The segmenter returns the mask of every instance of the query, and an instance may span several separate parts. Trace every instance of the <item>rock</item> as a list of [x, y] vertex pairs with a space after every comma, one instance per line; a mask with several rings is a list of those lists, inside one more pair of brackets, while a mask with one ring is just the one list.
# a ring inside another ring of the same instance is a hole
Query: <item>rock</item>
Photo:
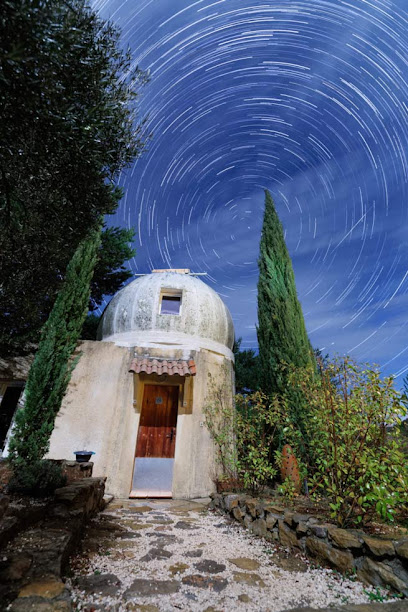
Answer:
[[140, 559], [140, 561], [145, 562], [147, 562], [153, 560], [161, 560], [171, 558], [174, 554], [162, 548], [153, 548], [149, 550], [147, 554]]
[[178, 592], [180, 588], [180, 582], [173, 580], [163, 580], [141, 579], [135, 579], [129, 588], [125, 592], [123, 596], [126, 599], [130, 599], [138, 596], [145, 597], [167, 594], [172, 594]]
[[295, 512], [292, 517], [293, 525], [295, 526], [302, 522], [303, 523], [307, 522], [309, 518], [309, 516], [304, 514], [297, 513]]
[[252, 519], [250, 515], [246, 514], [244, 517], [243, 521], [244, 525], [247, 529], [249, 529], [252, 523]]
[[10, 612], [71, 612], [72, 610], [71, 603], [67, 596], [63, 599], [53, 600], [55, 599], [45, 599], [41, 597], [34, 596], [30, 597], [18, 598], [6, 609]]
[[253, 586], [264, 588], [266, 584], [258, 574], [250, 573], [233, 572], [233, 578], [235, 582], [248, 585]]
[[105, 508], [114, 500], [114, 496], [110, 494], [105, 494], [103, 497], [104, 508]]
[[121, 582], [118, 577], [110, 573], [105, 574], [80, 576], [75, 580], [75, 584], [78, 589], [90, 594], [101, 594], [104, 596], [111, 596], [116, 595], [121, 584]]
[[256, 518], [257, 514], [257, 508], [259, 505], [258, 501], [255, 499], [250, 498], [245, 501], [245, 505], [248, 513], [249, 513], [251, 517]]
[[250, 597], [246, 594], [242, 594], [238, 596], [238, 600], [244, 603], [250, 603], [251, 601]]
[[318, 525], [311, 525], [310, 528], [310, 532], [319, 538], [323, 538], [321, 539], [327, 538], [327, 534], [328, 530], [326, 526], [316, 524]]
[[362, 547], [362, 543], [359, 540], [356, 535], [345, 529], [341, 529], [333, 526], [328, 526], [328, 531], [330, 536], [332, 540], [339, 548], [343, 548], [348, 549], [348, 548], [359, 549]]
[[281, 518], [278, 522], [279, 526], [279, 540], [282, 545], [286, 546], [295, 547], [299, 548], [299, 543], [297, 538], [296, 533], [287, 526]]
[[284, 513], [284, 522], [290, 527], [291, 527], [293, 522], [293, 518], [295, 513], [287, 510]]
[[360, 568], [357, 569], [357, 575], [359, 579], [366, 583], [376, 586], [383, 586], [388, 588], [390, 587], [403, 594], [408, 597], [408, 582], [397, 577], [390, 567], [381, 562], [375, 561], [367, 557], [365, 557]]
[[245, 515], [244, 511], [238, 506], [237, 506], [233, 508], [232, 513], [235, 519], [241, 522], [243, 518]]
[[341, 550], [335, 549], [322, 540], [312, 536], [306, 539], [306, 549], [311, 555], [321, 561], [330, 563], [328, 564], [342, 572], [352, 571], [354, 566], [353, 556], [350, 552]]
[[0, 494], [0, 519], [2, 519], [8, 509], [10, 500], [9, 497], [3, 494]]
[[55, 598], [61, 595], [65, 589], [65, 584], [60, 580], [53, 577], [49, 577], [29, 583], [22, 588], [18, 594], [18, 598], [33, 597], [41, 597], [47, 599]]
[[220, 592], [226, 588], [228, 583], [227, 580], [216, 576], [205, 576], [198, 574], [193, 574], [182, 578], [182, 583], [191, 586], [201, 588], [208, 588], [213, 590], [216, 592]]
[[[264, 504], [264, 508], [265, 512], [275, 514], [281, 515], [285, 513], [285, 509], [284, 507], [277, 504], [271, 503], [267, 503], [269, 504]], [[282, 516], [277, 517], [282, 519]]]
[[401, 542], [397, 542], [395, 545], [395, 549], [398, 556], [404, 559], [408, 559], [408, 540], [404, 540]]
[[127, 611], [136, 612], [159, 612], [159, 608], [157, 606], [148, 604], [141, 604], [134, 602], [128, 602], [126, 605], [126, 609]]
[[1, 521], [0, 528], [0, 548], [3, 548], [14, 536], [18, 532], [18, 528], [19, 520], [16, 516], [4, 516]]
[[304, 522], [299, 522], [299, 523], [296, 528], [296, 532], [299, 536], [303, 536], [307, 534], [309, 530], [308, 525]]
[[238, 506], [239, 500], [239, 496], [234, 494], [231, 494], [224, 497], [224, 505], [226, 510], [230, 511], [234, 508]]
[[280, 518], [279, 515], [273, 514], [269, 512], [267, 513], [266, 514], [266, 526], [267, 530], [272, 530], [276, 525], [279, 518]]
[[256, 536], [265, 537], [267, 532], [266, 522], [264, 519], [260, 518], [258, 519], [253, 521], [251, 525], [251, 530]]
[[390, 540], [384, 540], [377, 538], [370, 537], [364, 534], [363, 539], [366, 545], [372, 554], [377, 557], [386, 557], [384, 556], [393, 557], [395, 554], [395, 550], [393, 542]]
[[190, 558], [198, 558], [202, 556], [203, 552], [202, 550], [192, 550], [194, 551], [190, 551], [186, 552], [184, 556]]
[[7, 564], [5, 568], [1, 571], [0, 576], [0, 583], [11, 581], [16, 581], [20, 580], [25, 576], [32, 565], [32, 555], [25, 553], [19, 553], [21, 554], [14, 555], [9, 559], [7, 560]]
[[81, 480], [78, 480], [67, 486], [57, 489], [54, 494], [55, 498], [55, 504], [53, 508], [54, 515], [61, 517], [67, 514], [77, 516], [91, 517], [104, 508], [103, 498], [106, 478], [102, 477], [89, 477]]
[[146, 505], [141, 505], [143, 506], [130, 506], [128, 509], [129, 512], [141, 514], [152, 511], [154, 509], [153, 508]]
[[178, 521], [174, 526], [175, 528], [185, 530], [193, 530], [198, 529], [198, 527], [186, 521]]
[[155, 527], [156, 525], [152, 523], [144, 523], [133, 521], [126, 521], [125, 523], [126, 527], [128, 527], [133, 530], [141, 530]]
[[189, 567], [187, 564], [180, 562], [169, 567], [169, 572], [173, 575], [184, 573]]
[[247, 570], [251, 571], [256, 570], [260, 567], [260, 563], [257, 561], [253, 559], [242, 557], [241, 558], [229, 559], [228, 560], [228, 561], [236, 566], [240, 569]]
[[225, 571], [226, 567], [224, 564], [220, 564], [215, 561], [205, 559], [193, 565], [198, 571], [213, 574], [219, 573]]
[[50, 528], [46, 529], [36, 528], [38, 529], [30, 529], [19, 535], [14, 541], [14, 548], [17, 550], [24, 550], [26, 554], [32, 556], [32, 573], [38, 576], [53, 575], [60, 576], [63, 568], [67, 562], [73, 539], [73, 533], [65, 529]]

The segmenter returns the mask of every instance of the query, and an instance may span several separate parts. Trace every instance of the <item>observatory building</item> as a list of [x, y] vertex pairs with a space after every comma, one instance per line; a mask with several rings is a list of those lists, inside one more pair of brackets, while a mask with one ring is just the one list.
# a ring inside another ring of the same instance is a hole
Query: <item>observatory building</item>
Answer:
[[217, 472], [214, 446], [205, 423], [203, 408], [211, 399], [211, 390], [214, 385], [224, 389], [225, 397], [232, 402], [234, 391], [233, 347], [234, 331], [230, 313], [217, 293], [188, 270], [158, 270], [138, 278], [119, 291], [105, 309], [98, 331], [98, 341], [83, 341], [79, 348], [81, 355], [75, 368], [52, 434], [48, 458], [72, 460], [74, 451], [88, 450], [94, 452], [94, 476], [107, 476], [106, 490], [118, 497], [157, 497], [193, 498], [207, 496], [214, 488], [214, 478]]

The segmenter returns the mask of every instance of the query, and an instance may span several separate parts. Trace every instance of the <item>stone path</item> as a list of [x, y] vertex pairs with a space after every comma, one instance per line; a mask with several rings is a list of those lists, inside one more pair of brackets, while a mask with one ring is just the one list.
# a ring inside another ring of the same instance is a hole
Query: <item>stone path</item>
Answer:
[[112, 503], [89, 527], [84, 541], [83, 552], [72, 561], [73, 574], [69, 582], [73, 587], [76, 609], [90, 612], [96, 610], [117, 611], [138, 610], [147, 612], [180, 610], [213, 612], [254, 610], [275, 612], [309, 606], [322, 609], [367, 602], [370, 589], [357, 582], [347, 580], [329, 570], [315, 569], [305, 561], [250, 534], [240, 526], [208, 509], [208, 504], [201, 501], [191, 502], [171, 500], [158, 500], [143, 502], [139, 500], [119, 500]]

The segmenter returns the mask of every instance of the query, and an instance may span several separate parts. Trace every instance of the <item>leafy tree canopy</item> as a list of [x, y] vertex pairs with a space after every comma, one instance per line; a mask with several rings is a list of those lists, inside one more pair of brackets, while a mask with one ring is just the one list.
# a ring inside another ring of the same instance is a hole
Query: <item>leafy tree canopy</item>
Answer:
[[64, 277], [68, 262], [80, 242], [90, 229], [99, 223], [100, 216], [114, 212], [122, 192], [113, 184], [119, 172], [144, 150], [143, 123], [136, 125], [136, 93], [145, 80], [145, 74], [138, 68], [133, 68], [130, 53], [120, 50], [118, 29], [104, 22], [81, 0], [4, 0], [0, 16], [0, 104], [3, 112], [0, 127], [0, 242], [0, 350], [2, 354], [21, 353], [27, 342], [37, 342], [39, 329], [49, 314]]
[[128, 245], [133, 241], [135, 233], [133, 229], [128, 229], [116, 227], [110, 228], [105, 228], [101, 236], [101, 243], [91, 285], [90, 310], [95, 310], [102, 303], [104, 295], [112, 295], [132, 276], [132, 272], [124, 266], [124, 263], [135, 255], [135, 250]]

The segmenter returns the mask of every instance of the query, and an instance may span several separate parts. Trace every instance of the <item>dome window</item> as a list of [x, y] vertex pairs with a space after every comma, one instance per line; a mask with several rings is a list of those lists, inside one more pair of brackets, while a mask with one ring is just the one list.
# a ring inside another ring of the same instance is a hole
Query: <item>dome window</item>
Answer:
[[160, 314], [165, 315], [180, 315], [182, 295], [181, 291], [166, 290], [162, 291], [160, 298]]

